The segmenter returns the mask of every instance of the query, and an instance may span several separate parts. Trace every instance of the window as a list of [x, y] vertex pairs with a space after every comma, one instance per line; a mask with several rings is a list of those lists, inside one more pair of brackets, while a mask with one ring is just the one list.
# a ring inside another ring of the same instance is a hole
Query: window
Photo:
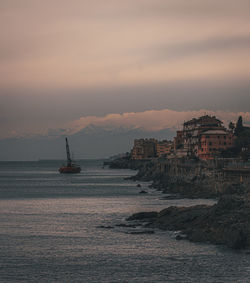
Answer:
[[224, 136], [224, 139], [226, 139], [226, 136]]
[[208, 136], [207, 134], [206, 138], [210, 138], [209, 134]]
[[224, 142], [224, 146], [225, 145], [228, 143]]
[[209, 142], [209, 145], [212, 145], [212, 142]]

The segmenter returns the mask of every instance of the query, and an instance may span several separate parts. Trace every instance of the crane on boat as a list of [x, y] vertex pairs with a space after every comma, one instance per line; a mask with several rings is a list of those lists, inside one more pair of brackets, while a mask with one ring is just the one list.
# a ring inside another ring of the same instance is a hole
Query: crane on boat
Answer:
[[64, 165], [61, 166], [58, 171], [61, 173], [80, 173], [81, 171], [81, 167], [73, 162], [71, 158], [70, 152], [69, 145], [67, 137], [65, 138], [66, 144], [66, 148], [67, 160], [67, 164], [66, 166]]

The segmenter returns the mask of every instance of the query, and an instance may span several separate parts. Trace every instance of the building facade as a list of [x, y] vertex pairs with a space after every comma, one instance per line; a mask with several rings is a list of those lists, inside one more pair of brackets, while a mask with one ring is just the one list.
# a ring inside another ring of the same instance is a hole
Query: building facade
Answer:
[[157, 155], [156, 144], [157, 146], [157, 140], [155, 139], [135, 139], [133, 148], [131, 152], [131, 158], [134, 159], [146, 159], [155, 158]]
[[233, 129], [229, 130], [224, 127], [222, 122], [214, 116], [205, 115], [198, 118], [194, 118], [184, 123], [182, 131], [177, 131], [177, 134], [173, 142], [168, 140], [158, 141], [155, 139], [135, 139], [133, 148], [131, 152], [131, 158], [134, 159], [169, 158], [197, 158], [205, 160], [210, 160], [221, 156], [222, 151], [224, 151], [234, 146], [235, 137], [233, 131]]
[[173, 142], [167, 140], [159, 141], [155, 139], [151, 138], [152, 139], [135, 139], [133, 148], [131, 152], [131, 158], [134, 159], [147, 159], [161, 157], [159, 158], [167, 157], [173, 150]]
[[158, 141], [156, 145], [156, 153], [157, 157], [166, 157], [172, 152], [173, 148], [173, 143], [172, 141], [164, 140], [162, 141]]
[[212, 159], [217, 156], [219, 156], [222, 151], [227, 149], [233, 146], [234, 137], [233, 139], [233, 133], [229, 132], [225, 130], [209, 130], [202, 133], [201, 132], [200, 138], [200, 142], [198, 150], [198, 157], [201, 159], [206, 159], [204, 160]]
[[209, 159], [213, 159], [220, 154], [222, 150], [225, 150], [233, 146], [233, 135], [232, 131], [227, 130], [222, 124], [223, 123], [214, 116], [205, 115], [198, 118], [194, 118], [188, 121], [183, 124], [183, 130], [177, 132], [177, 136], [175, 139], [175, 155], [183, 157], [196, 157], [207, 160]]

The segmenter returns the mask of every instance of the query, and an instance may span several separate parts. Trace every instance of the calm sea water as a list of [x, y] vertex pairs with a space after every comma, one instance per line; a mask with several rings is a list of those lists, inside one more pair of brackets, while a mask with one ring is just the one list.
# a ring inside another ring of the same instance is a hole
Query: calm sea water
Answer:
[[[124, 219], [134, 212], [144, 211], [159, 210], [171, 205], [191, 205], [201, 203], [212, 203], [207, 200], [163, 200], [160, 193], [148, 188], [146, 183], [141, 183], [143, 188], [137, 188], [136, 183], [123, 179], [136, 173], [129, 170], [111, 170], [107, 168], [102, 168], [102, 161], [82, 161], [81, 165], [83, 169], [82, 173], [75, 175], [61, 175], [57, 172], [60, 162], [56, 161], [44, 161], [40, 162], [0, 162], [0, 282], [7, 282], [250, 282], [250, 255], [245, 251], [237, 252], [207, 244], [197, 244], [186, 241], [176, 241], [173, 232], [158, 231], [154, 234], [129, 234], [134, 228], [126, 228], [116, 227], [115, 224], [124, 223]], [[146, 189], [150, 193], [146, 195], [139, 194], [140, 189]], [[100, 228], [100, 226], [113, 226], [113, 229]]]

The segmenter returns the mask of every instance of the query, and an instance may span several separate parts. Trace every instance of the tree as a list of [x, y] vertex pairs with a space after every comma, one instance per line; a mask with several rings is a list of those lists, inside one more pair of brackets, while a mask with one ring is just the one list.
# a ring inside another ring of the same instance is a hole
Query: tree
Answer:
[[239, 136], [239, 134], [243, 131], [244, 131], [243, 123], [242, 118], [242, 116], [239, 116], [236, 126], [234, 134], [237, 136]]
[[232, 122], [230, 122], [228, 128], [229, 126], [229, 129], [233, 131], [235, 128], [235, 124]]

